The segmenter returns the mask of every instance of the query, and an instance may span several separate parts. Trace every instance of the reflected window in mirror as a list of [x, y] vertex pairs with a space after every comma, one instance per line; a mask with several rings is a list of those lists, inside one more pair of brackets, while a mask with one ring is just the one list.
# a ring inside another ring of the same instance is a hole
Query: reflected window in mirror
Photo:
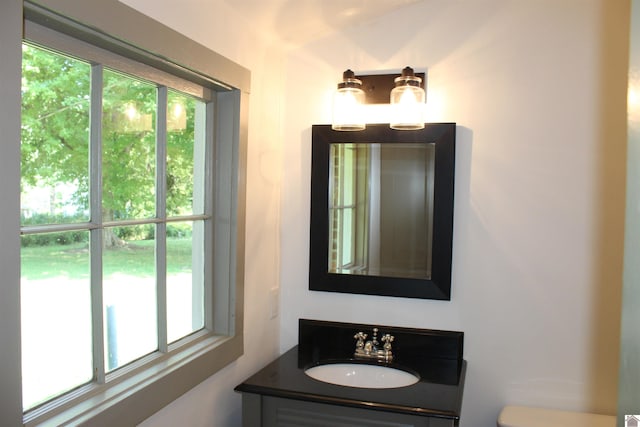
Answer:
[[451, 248], [453, 221], [453, 187], [455, 156], [455, 124], [427, 124], [425, 129], [413, 131], [395, 131], [384, 125], [370, 125], [362, 132], [338, 132], [325, 125], [313, 125], [310, 289], [328, 291], [439, 299], [450, 299], [451, 261]]

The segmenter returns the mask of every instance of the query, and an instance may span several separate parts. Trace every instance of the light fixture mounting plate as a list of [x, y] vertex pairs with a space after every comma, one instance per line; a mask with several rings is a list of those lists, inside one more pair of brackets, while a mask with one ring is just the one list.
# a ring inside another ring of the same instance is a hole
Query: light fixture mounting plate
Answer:
[[[401, 75], [397, 73], [395, 74], [384, 74], [356, 75], [355, 78], [362, 81], [362, 88], [365, 93], [365, 104], [389, 104], [390, 100], [390, 92], [395, 86], [395, 78]], [[421, 88], [425, 89], [426, 72], [418, 72], [414, 75], [422, 79], [420, 86]]]

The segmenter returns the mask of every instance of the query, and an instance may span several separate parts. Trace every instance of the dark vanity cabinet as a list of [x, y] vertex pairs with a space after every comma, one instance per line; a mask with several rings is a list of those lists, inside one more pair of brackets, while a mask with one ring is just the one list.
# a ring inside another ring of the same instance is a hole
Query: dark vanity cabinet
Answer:
[[[271, 426], [322, 427], [372, 426], [381, 427], [391, 426], [452, 427], [459, 424], [466, 366], [463, 356], [463, 333], [459, 332], [331, 322], [301, 319], [299, 323], [299, 344], [236, 387], [242, 394], [243, 427]], [[313, 366], [341, 362], [358, 363], [354, 358], [354, 335], [361, 330], [369, 334], [375, 326], [382, 333], [393, 335], [393, 362], [379, 364], [408, 370], [419, 376], [419, 382], [405, 387], [378, 389], [340, 386], [316, 380], [305, 374], [305, 370]]]
[[297, 400], [245, 393], [242, 400], [243, 410], [243, 427], [261, 426], [266, 427], [282, 427], [286, 426], [305, 427], [444, 427], [453, 427], [458, 425], [457, 421], [449, 418], [440, 418], [411, 415], [374, 410]]

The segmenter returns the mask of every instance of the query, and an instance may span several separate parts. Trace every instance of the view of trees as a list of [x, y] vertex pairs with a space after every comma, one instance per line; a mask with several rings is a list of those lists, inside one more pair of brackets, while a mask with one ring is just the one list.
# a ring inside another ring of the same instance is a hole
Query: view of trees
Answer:
[[[83, 222], [89, 220], [89, 162], [91, 83], [91, 64], [25, 44], [23, 48], [22, 106], [22, 190], [63, 185], [73, 189], [73, 195], [60, 206], [47, 212], [23, 212], [22, 224]], [[155, 85], [109, 70], [104, 70], [102, 98], [102, 213], [104, 222], [121, 219], [147, 218], [155, 216], [156, 190], [156, 138], [157, 98]], [[193, 193], [194, 119], [196, 99], [169, 90], [168, 114], [170, 122], [167, 138], [167, 215], [191, 214]], [[123, 236], [114, 236], [110, 240], [105, 233], [106, 245], [115, 245]], [[148, 226], [148, 232], [153, 234], [153, 228]]]
[[[102, 69], [102, 79], [92, 87], [93, 64], [24, 43], [22, 77], [21, 181], [21, 226], [42, 225], [39, 229], [23, 229], [21, 240], [22, 388], [24, 409], [28, 410], [95, 379], [94, 343], [104, 341], [104, 372], [110, 372], [157, 350], [161, 340], [169, 344], [200, 329], [204, 326], [203, 272], [204, 220], [190, 217], [204, 204], [203, 187], [204, 164], [201, 138], [196, 142], [196, 127], [201, 133], [204, 121], [198, 122], [205, 104], [196, 98], [168, 89], [166, 105], [158, 105], [159, 89], [155, 84], [106, 68]], [[103, 248], [89, 248], [90, 228], [86, 223], [100, 218], [103, 224]], [[98, 315], [90, 302], [97, 283], [101, 293], [104, 328], [93, 326], [92, 318]], [[166, 146], [159, 150], [157, 124], [159, 108], [166, 108]], [[166, 223], [166, 236], [156, 235], [155, 216], [180, 217]], [[156, 187], [158, 170], [166, 170], [165, 195]], [[100, 279], [96, 281], [93, 267], [95, 258], [100, 258]], [[166, 203], [165, 212], [156, 212], [158, 193]], [[90, 197], [101, 197], [100, 207], [95, 211]], [[158, 293], [157, 277], [165, 284], [162, 298]], [[142, 220], [136, 224], [119, 224], [120, 220]], [[166, 332], [161, 339], [158, 324], [165, 324]], [[76, 224], [75, 230], [54, 226]], [[158, 268], [157, 259], [164, 259], [163, 269]]]

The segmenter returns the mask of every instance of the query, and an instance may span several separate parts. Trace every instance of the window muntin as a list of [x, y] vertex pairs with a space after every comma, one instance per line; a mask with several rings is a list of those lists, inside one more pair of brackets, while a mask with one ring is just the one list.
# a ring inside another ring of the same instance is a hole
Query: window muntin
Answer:
[[[23, 106], [22, 169], [23, 173], [22, 266], [24, 272], [22, 281], [23, 329], [23, 405], [26, 410], [89, 382], [103, 383], [109, 373], [156, 351], [167, 352], [169, 344], [205, 327], [206, 307], [204, 298], [207, 281], [204, 267], [206, 240], [212, 229], [206, 201], [207, 135], [211, 134], [206, 101], [96, 64], [91, 64], [25, 43], [23, 67], [23, 92], [26, 102]], [[82, 253], [83, 271], [46, 264], [57, 253]], [[55, 196], [61, 187], [66, 191], [58, 204], [52, 196], [48, 202], [36, 203], [43, 187]], [[59, 71], [43, 80], [36, 68]], [[42, 340], [43, 328], [56, 343]], [[74, 316], [73, 329], [61, 320]], [[42, 130], [44, 118], [56, 125]], [[43, 103], [52, 111], [30, 108]], [[36, 274], [48, 276], [46, 285]], [[101, 110], [99, 121], [90, 117]], [[58, 358], [48, 357], [54, 347]], [[23, 209], [33, 198], [29, 212]], [[74, 78], [61, 78], [68, 71]], [[39, 59], [50, 67], [38, 66]], [[47, 286], [47, 292], [33, 291]], [[47, 312], [37, 309], [47, 305]]]

